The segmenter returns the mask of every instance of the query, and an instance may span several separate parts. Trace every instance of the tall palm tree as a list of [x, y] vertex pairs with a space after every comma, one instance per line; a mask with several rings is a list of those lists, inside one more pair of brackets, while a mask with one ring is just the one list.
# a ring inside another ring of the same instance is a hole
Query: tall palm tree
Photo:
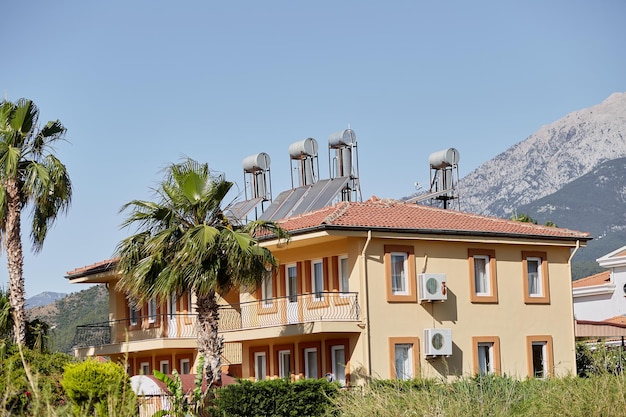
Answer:
[[21, 238], [21, 214], [23, 209], [30, 206], [32, 210], [31, 238], [33, 251], [37, 253], [41, 250], [47, 233], [59, 214], [66, 212], [70, 205], [72, 192], [71, 182], [66, 167], [54, 155], [53, 143], [63, 139], [66, 129], [58, 120], [49, 122], [41, 129], [38, 124], [39, 110], [31, 100], [20, 99], [16, 102], [4, 101], [0, 104], [0, 236], [7, 254], [10, 302], [14, 317], [14, 338], [17, 343], [24, 344], [26, 335], [25, 330], [25, 311], [23, 265], [23, 250]]
[[204, 374], [210, 387], [221, 381], [221, 355], [223, 347], [223, 339], [218, 333], [219, 312], [217, 296], [226, 294], [233, 288], [258, 288], [266, 273], [278, 265], [270, 251], [257, 245], [254, 234], [263, 229], [281, 238], [285, 236], [284, 232], [273, 223], [256, 221], [243, 226], [232, 223], [224, 213], [222, 207], [225, 198], [233, 184], [220, 175], [212, 174], [207, 164], [201, 164], [189, 158], [182, 162], [169, 166], [164, 180], [156, 190], [157, 202], [133, 200], [121, 209], [131, 211], [121, 227], [136, 226], [138, 232], [121, 241], [116, 249], [120, 276], [118, 288], [128, 294], [135, 303], [142, 303], [153, 298], [162, 301], [172, 294], [181, 294], [188, 289], [193, 290], [197, 297], [198, 331], [198, 352], [204, 359]]

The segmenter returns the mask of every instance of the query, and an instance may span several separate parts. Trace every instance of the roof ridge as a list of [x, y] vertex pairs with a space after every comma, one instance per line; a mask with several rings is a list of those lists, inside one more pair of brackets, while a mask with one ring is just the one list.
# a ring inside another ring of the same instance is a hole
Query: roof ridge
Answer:
[[350, 206], [350, 201], [346, 201], [336, 205], [336, 209], [327, 216], [322, 220], [322, 224], [332, 224], [335, 220], [343, 215], [348, 210]]

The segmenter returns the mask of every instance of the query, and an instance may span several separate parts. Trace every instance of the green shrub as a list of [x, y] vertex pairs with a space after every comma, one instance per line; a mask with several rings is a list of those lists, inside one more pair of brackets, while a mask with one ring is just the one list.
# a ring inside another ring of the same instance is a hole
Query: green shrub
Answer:
[[[36, 394], [45, 393], [45, 400], [48, 405], [55, 406], [60, 406], [68, 402], [64, 391], [59, 383], [63, 372], [64, 366], [74, 360], [71, 356], [60, 353], [48, 354], [23, 348], [24, 358], [23, 362], [16, 345], [12, 345], [6, 353], [6, 357], [0, 360], [0, 392], [4, 393], [2, 399], [2, 407], [13, 416], [25, 413], [33, 408], [32, 404], [35, 399]], [[36, 386], [32, 388], [26, 376], [26, 366], [34, 377]]]
[[339, 383], [331, 383], [323, 379], [318, 380], [306, 379], [294, 382], [284, 379], [265, 380], [253, 383], [244, 379], [237, 384], [230, 385], [218, 391], [215, 402], [216, 406], [216, 415], [222, 415], [235, 417], [306, 416], [314, 417], [327, 415], [332, 406], [332, 400], [340, 389]]
[[111, 412], [116, 415], [122, 414], [130, 408], [136, 407], [136, 399], [130, 385], [130, 380], [122, 366], [111, 362], [100, 363], [94, 360], [87, 360], [83, 362], [66, 365], [61, 384], [74, 406], [76, 412], [91, 413], [95, 410], [98, 416], [104, 416]]

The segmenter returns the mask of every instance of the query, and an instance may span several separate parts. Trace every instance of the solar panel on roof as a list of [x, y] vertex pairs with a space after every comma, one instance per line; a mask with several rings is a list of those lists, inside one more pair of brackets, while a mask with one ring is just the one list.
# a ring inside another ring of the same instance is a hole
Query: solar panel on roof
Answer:
[[255, 199], [241, 201], [236, 203], [224, 211], [227, 217], [232, 220], [240, 220], [244, 219], [247, 214], [263, 200], [263, 198], [253, 198]]
[[293, 189], [289, 189], [280, 193], [264, 211], [259, 218], [259, 220], [263, 220], [267, 221], [274, 220], [274, 215], [280, 208], [288, 197], [293, 191]]
[[291, 190], [293, 191], [288, 197], [285, 201], [272, 216], [272, 220], [277, 220], [282, 219], [288, 217], [292, 215], [294, 209], [300, 204], [301, 200], [305, 194], [312, 186], [304, 186]]
[[328, 206], [346, 184], [348, 183], [349, 177], [339, 177], [339, 178], [324, 180], [320, 181], [313, 186], [299, 205], [293, 210], [292, 215], [296, 215], [315, 210]]

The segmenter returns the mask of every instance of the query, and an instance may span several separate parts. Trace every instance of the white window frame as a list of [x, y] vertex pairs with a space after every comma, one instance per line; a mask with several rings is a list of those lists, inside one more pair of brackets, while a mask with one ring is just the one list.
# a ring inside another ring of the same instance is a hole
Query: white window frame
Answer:
[[[414, 346], [410, 343], [400, 343], [394, 345], [394, 365], [395, 369], [396, 379], [407, 380], [411, 380], [413, 377], [413, 352]], [[400, 351], [406, 354], [405, 357], [401, 358], [399, 356]], [[402, 367], [398, 366], [401, 359], [404, 362]]]
[[139, 317], [138, 312], [134, 307], [130, 306], [129, 307], [129, 322], [130, 326], [134, 326], [138, 325], [138, 321]]
[[155, 323], [157, 318], [157, 306], [156, 299], [150, 299], [148, 302], [148, 322], [151, 323]]
[[165, 374], [170, 374], [170, 365], [169, 360], [161, 360], [159, 363], [159, 371]]
[[291, 350], [278, 350], [278, 358], [279, 378], [290, 378], [292, 370], [291, 369]]
[[191, 363], [189, 359], [180, 359], [179, 363], [180, 367], [180, 373], [183, 374], [187, 374], [191, 373]]
[[167, 309], [168, 319], [173, 319], [176, 317], [177, 309], [177, 302], [178, 298], [176, 293], [172, 293], [169, 298], [168, 296], [167, 303]]
[[255, 377], [257, 381], [265, 380], [267, 376], [267, 357], [266, 352], [254, 352], [254, 361]]
[[140, 374], [147, 375], [151, 374], [150, 373], [150, 363], [148, 362], [141, 362], [140, 365]]
[[318, 259], [311, 262], [311, 288], [314, 295], [314, 299], [317, 301], [323, 300], [324, 284], [324, 264], [322, 259]]
[[[306, 348], [303, 350], [304, 358], [304, 374], [305, 378], [310, 378], [315, 379], [319, 378], [318, 371], [318, 365], [319, 357], [317, 348], [313, 347], [314, 348]], [[315, 362], [314, 364], [310, 364], [310, 354], [314, 354]]]
[[495, 357], [494, 354], [494, 342], [479, 342], [477, 345], [478, 367], [478, 372], [480, 375], [493, 374], [495, 373], [494, 364]]
[[349, 273], [350, 273], [349, 269], [348, 256], [344, 255], [338, 257], [338, 264], [339, 286], [339, 290], [342, 294], [342, 296], [347, 296], [349, 292]]
[[[346, 367], [346, 354], [344, 345], [335, 345], [331, 347], [331, 371], [333, 376], [333, 380], [341, 383], [342, 386], [345, 386], [346, 382], [346, 375], [345, 371]], [[342, 353], [343, 359], [342, 357], [341, 363], [337, 355], [339, 351], [344, 352]]]
[[271, 273], [266, 273], [262, 283], [261, 290], [262, 303], [263, 307], [271, 307], [273, 304], [273, 277]]
[[[391, 279], [392, 281], [391, 286], [393, 295], [409, 295], [408, 266], [408, 254], [405, 252], [390, 252], [391, 266], [390, 264], [391, 272]], [[397, 263], [396, 258], [402, 258], [402, 271], [396, 271], [396, 267]], [[400, 272], [399, 278], [398, 276], [398, 272]]]
[[[533, 377], [539, 379], [543, 379], [547, 378], [548, 374], [547, 351], [547, 342], [543, 341], [533, 341], [531, 344], [531, 357], [532, 361]], [[535, 347], [540, 347], [541, 357], [541, 367], [542, 367], [540, 376], [539, 377], [535, 368]]]
[[[527, 270], [528, 290], [528, 297], [544, 297], [543, 281], [542, 272], [542, 258], [538, 257], [526, 257]], [[536, 277], [533, 278], [536, 282], [536, 289], [532, 284], [532, 278], [530, 270], [530, 265], [536, 263], [537, 267]], [[533, 293], [533, 288], [535, 290]]]
[[[297, 291], [298, 271], [297, 264], [291, 264], [286, 266], [285, 281], [286, 279], [286, 289], [288, 300], [288, 302], [297, 302]], [[290, 283], [292, 278], [294, 279], [293, 286]], [[292, 270], [294, 274], [291, 275]]]
[[[487, 255], [474, 255], [474, 276], [475, 294], [478, 296], [490, 296], [492, 293], [491, 287], [490, 266], [490, 257]], [[484, 269], [482, 277], [480, 276], [479, 271], [477, 267], [480, 263], [476, 261], [479, 260], [484, 261]]]

